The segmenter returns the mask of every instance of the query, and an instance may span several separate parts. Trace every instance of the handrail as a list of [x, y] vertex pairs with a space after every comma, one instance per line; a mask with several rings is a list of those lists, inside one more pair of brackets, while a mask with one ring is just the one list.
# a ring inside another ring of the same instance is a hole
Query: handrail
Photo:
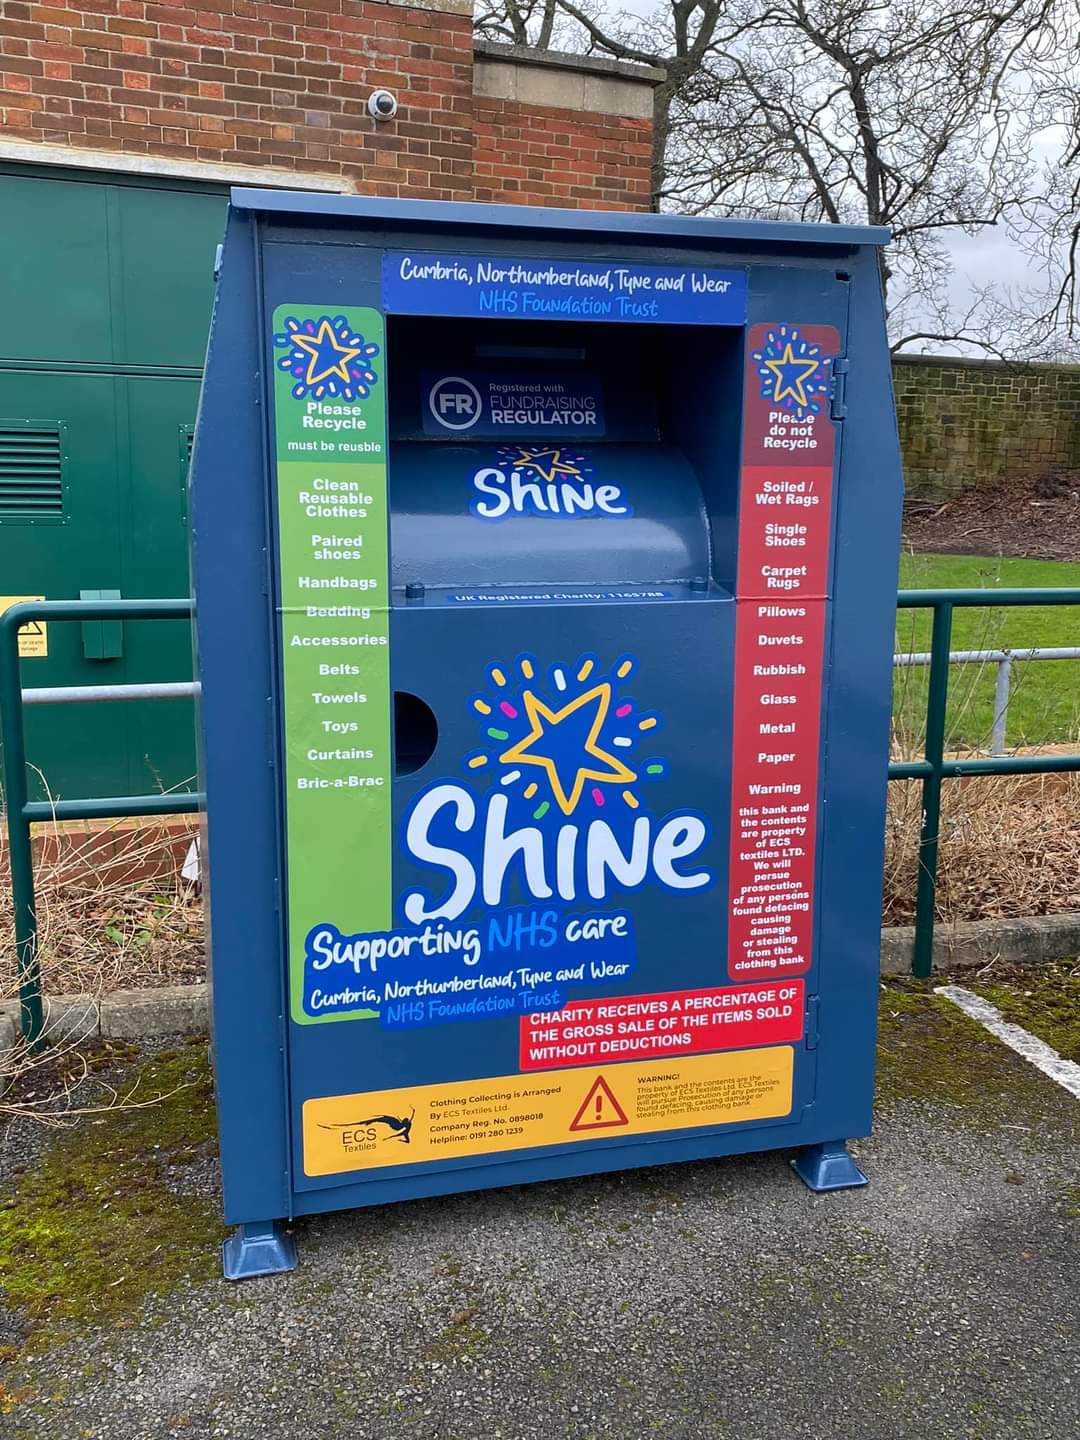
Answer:
[[939, 851], [941, 788], [943, 779], [972, 775], [1038, 774], [1080, 771], [1080, 754], [970, 757], [947, 760], [944, 750], [953, 611], [958, 608], [985, 608], [1056, 605], [1080, 605], [1080, 587], [1044, 587], [1019, 589], [901, 590], [897, 598], [897, 610], [930, 608], [933, 612], [924, 753], [923, 760], [896, 762], [889, 765], [889, 780], [921, 779], [923, 784], [912, 974], [918, 978], [928, 978], [932, 972]]
[[[990, 750], [992, 756], [1006, 755], [1007, 749], [1007, 728], [1011, 691], [1012, 666], [1015, 661], [1052, 661], [1080, 659], [1080, 647], [1030, 647], [1016, 650], [1011, 649], [951, 650], [949, 656], [949, 664], [993, 664], [995, 668], [995, 691]], [[932, 652], [909, 652], [893, 654], [893, 668], [925, 667], [931, 664]]]
[[31, 825], [37, 821], [161, 815], [194, 812], [204, 807], [201, 793], [77, 799], [57, 802], [30, 802], [28, 795], [18, 632], [28, 621], [82, 621], [88, 619], [150, 619], [192, 620], [192, 602], [186, 598], [149, 600], [51, 601], [18, 602], [0, 614], [0, 736], [3, 746], [3, 769], [14, 913], [15, 948], [20, 1000], [20, 1030], [35, 1053], [44, 1047], [44, 1021], [38, 956]]

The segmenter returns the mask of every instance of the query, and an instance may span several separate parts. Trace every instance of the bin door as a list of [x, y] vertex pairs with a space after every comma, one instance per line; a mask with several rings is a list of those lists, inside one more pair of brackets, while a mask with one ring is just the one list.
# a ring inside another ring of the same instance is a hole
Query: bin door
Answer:
[[[27, 167], [0, 168], [0, 211], [10, 222], [0, 235], [0, 263], [20, 280], [8, 299], [0, 342], [0, 433], [7, 435], [7, 499], [0, 495], [0, 595], [77, 598], [85, 591], [109, 591], [130, 599], [188, 594], [187, 528], [184, 498], [188, 433], [194, 422], [212, 298], [214, 252], [225, 222], [222, 189], [70, 171], [44, 175]], [[28, 751], [52, 791], [66, 797], [137, 793], [182, 783], [194, 773], [193, 723], [188, 701], [37, 710], [28, 717]], [[190, 678], [190, 640], [185, 625], [129, 621], [104, 644], [84, 640], [79, 625], [54, 625], [47, 655], [25, 661], [24, 684], [116, 683]], [[62, 475], [38, 489], [52, 509], [26, 512], [27, 486], [35, 473], [18, 440], [30, 421], [44, 425], [44, 448], [59, 434]]]

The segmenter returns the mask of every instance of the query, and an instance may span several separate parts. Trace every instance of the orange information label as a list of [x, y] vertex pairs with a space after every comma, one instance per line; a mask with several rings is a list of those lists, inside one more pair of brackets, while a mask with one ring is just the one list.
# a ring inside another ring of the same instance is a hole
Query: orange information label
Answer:
[[374, 1168], [464, 1158], [517, 1150], [782, 1117], [791, 1111], [794, 1053], [792, 1046], [774, 1047], [560, 1071], [554, 1073], [515, 1075], [312, 1099], [303, 1105], [304, 1173], [319, 1176]]

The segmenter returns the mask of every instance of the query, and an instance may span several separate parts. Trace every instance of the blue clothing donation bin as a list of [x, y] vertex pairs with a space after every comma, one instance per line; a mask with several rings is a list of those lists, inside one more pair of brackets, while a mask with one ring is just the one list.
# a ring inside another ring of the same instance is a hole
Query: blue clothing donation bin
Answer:
[[901, 489], [875, 229], [251, 192], [232, 195], [193, 459], [193, 543], [208, 839], [215, 1056], [230, 1276], [266, 1273], [295, 1263], [282, 1220], [333, 1209], [771, 1148], [797, 1149], [796, 1170], [816, 1190], [864, 1183], [844, 1144], [870, 1128], [893, 619]]

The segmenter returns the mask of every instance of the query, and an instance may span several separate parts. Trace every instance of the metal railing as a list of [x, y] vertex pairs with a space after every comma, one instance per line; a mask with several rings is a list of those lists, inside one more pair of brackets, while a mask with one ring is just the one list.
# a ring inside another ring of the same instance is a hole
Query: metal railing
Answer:
[[953, 614], [956, 608], [986, 608], [1058, 605], [1080, 605], [1080, 588], [1059, 588], [932, 590], [906, 590], [898, 593], [898, 609], [929, 609], [933, 611], [924, 751], [923, 759], [890, 763], [889, 780], [921, 779], [923, 784], [912, 974], [922, 979], [932, 974], [942, 780], [971, 775], [1035, 774], [1080, 771], [1080, 754], [1065, 754], [947, 758], [944, 753]]
[[202, 807], [203, 796], [195, 792], [37, 802], [28, 799], [23, 713], [23, 704], [66, 703], [107, 700], [161, 699], [197, 693], [192, 682], [131, 686], [90, 686], [22, 691], [18, 646], [18, 629], [30, 621], [139, 620], [191, 620], [192, 610], [190, 599], [160, 600], [42, 601], [16, 603], [0, 615], [0, 736], [3, 746], [3, 769], [14, 915], [15, 949], [20, 1001], [20, 1031], [35, 1051], [44, 1045], [44, 1020], [38, 956], [31, 825], [36, 822], [169, 815], [195, 812]]
[[[19, 982], [21, 1031], [36, 1050], [43, 1044], [44, 1023], [37, 946], [31, 827], [35, 822], [170, 815], [196, 812], [204, 806], [201, 793], [160, 794], [36, 802], [28, 799], [23, 717], [23, 705], [176, 698], [198, 695], [197, 682], [171, 682], [142, 685], [57, 687], [22, 691], [17, 631], [29, 621], [82, 621], [88, 619], [191, 621], [191, 601], [171, 600], [56, 601], [20, 602], [0, 614], [0, 726], [14, 912], [15, 948]], [[1028, 774], [1080, 771], [1080, 754], [946, 758], [944, 751], [953, 612], [957, 609], [1080, 604], [1080, 588], [1007, 590], [911, 590], [898, 593], [898, 609], [933, 610], [924, 758], [890, 763], [889, 781], [919, 779], [923, 788], [912, 974], [926, 979], [932, 971], [942, 781], [967, 775]], [[1071, 652], [955, 652], [958, 656], [1072, 658]], [[895, 658], [916, 664], [914, 656]]]
[[[1007, 726], [1011, 692], [1012, 664], [1016, 661], [1055, 661], [1080, 659], [1080, 647], [1036, 647], [1024, 649], [992, 649], [949, 652], [949, 664], [995, 664], [995, 691], [990, 750], [992, 757], [1007, 754]], [[923, 667], [931, 664], [932, 652], [894, 653], [893, 668]]]

